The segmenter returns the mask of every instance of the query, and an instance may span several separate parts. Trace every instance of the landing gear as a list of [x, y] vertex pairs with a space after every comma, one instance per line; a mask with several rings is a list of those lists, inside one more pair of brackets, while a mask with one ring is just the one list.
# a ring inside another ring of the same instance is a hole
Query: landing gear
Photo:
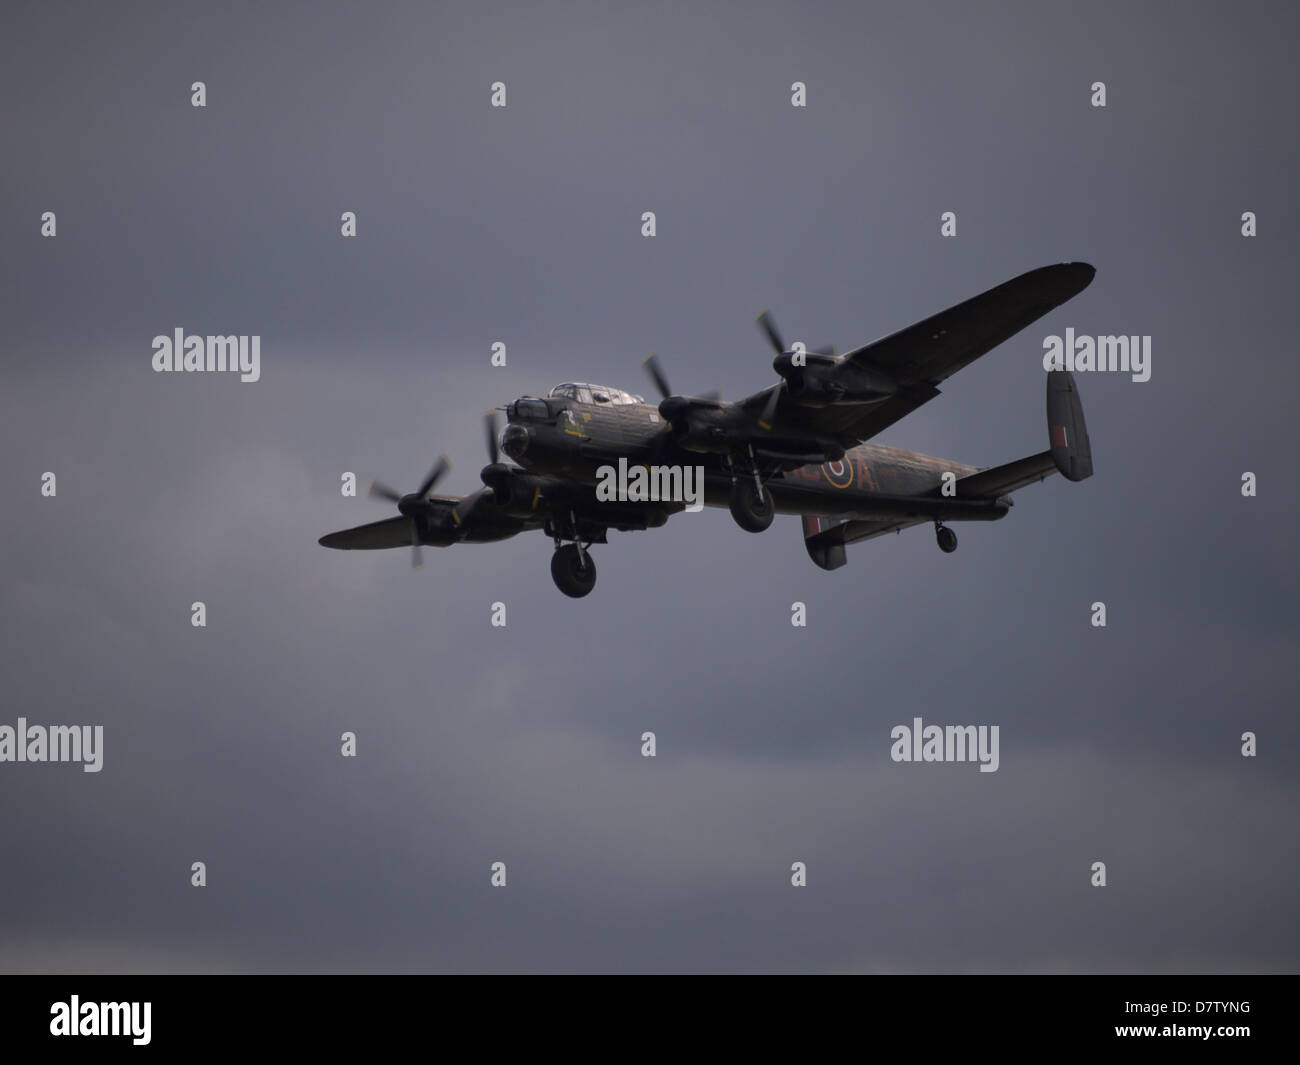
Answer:
[[596, 582], [596, 568], [590, 553], [578, 543], [570, 543], [556, 548], [551, 561], [551, 573], [554, 581], [559, 590], [569, 597], [578, 598], [584, 597], [592, 591]]
[[774, 503], [770, 492], [765, 486], [755, 487], [753, 480], [747, 477], [742, 477], [733, 483], [730, 496], [729, 509], [735, 521], [744, 530], [756, 533], [764, 531], [772, 524], [774, 517]]
[[955, 533], [950, 529], [936, 521], [936, 537], [939, 548], [945, 553], [951, 553], [955, 551], [957, 547], [957, 538]]
[[730, 511], [737, 524], [744, 530], [755, 533], [764, 531], [771, 525], [774, 518], [774, 503], [770, 492], [762, 482], [751, 446], [748, 450], [749, 473], [739, 472], [731, 462], [732, 480], [729, 504]]

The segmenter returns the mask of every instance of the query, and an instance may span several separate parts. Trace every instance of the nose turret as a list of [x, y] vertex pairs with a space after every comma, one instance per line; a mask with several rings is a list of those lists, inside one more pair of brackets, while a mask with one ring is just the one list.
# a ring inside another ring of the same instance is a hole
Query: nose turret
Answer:
[[527, 450], [530, 439], [530, 434], [528, 429], [521, 425], [515, 424], [509, 424], [501, 437], [501, 446], [505, 453], [511, 458], [518, 461]]

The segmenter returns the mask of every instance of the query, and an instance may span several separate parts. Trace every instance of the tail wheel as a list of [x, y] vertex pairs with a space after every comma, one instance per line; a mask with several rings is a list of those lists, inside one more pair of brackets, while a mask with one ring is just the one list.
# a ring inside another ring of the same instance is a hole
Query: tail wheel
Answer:
[[569, 597], [578, 598], [584, 597], [592, 591], [596, 582], [596, 570], [594, 561], [589, 551], [581, 550], [577, 544], [571, 543], [558, 548], [554, 553], [551, 562], [551, 573], [554, 581], [559, 590]]
[[957, 548], [957, 538], [955, 533], [951, 529], [944, 526], [938, 526], [936, 530], [936, 537], [939, 548], [945, 553], [953, 553]]
[[769, 490], [764, 485], [760, 490], [749, 476], [740, 476], [733, 485], [730, 493], [729, 509], [736, 523], [744, 530], [755, 533], [764, 531], [771, 525], [775, 514], [773, 499]]

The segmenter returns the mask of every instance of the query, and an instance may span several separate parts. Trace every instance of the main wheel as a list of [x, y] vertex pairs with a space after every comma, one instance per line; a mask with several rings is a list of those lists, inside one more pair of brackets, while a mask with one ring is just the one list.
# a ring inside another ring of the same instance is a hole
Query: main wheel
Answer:
[[943, 552], [948, 553], [954, 552], [957, 548], [957, 538], [955, 533], [950, 529], [944, 526], [939, 526], [936, 531], [936, 537], [938, 545]]
[[596, 570], [594, 561], [588, 550], [580, 552], [577, 544], [566, 544], [555, 551], [551, 561], [551, 573], [554, 581], [559, 590], [569, 597], [578, 598], [584, 597], [592, 591], [596, 582]]
[[732, 486], [729, 504], [730, 511], [737, 524], [744, 530], [755, 533], [765, 531], [772, 523], [775, 511], [771, 492], [764, 486], [759, 492], [750, 476], [741, 476]]

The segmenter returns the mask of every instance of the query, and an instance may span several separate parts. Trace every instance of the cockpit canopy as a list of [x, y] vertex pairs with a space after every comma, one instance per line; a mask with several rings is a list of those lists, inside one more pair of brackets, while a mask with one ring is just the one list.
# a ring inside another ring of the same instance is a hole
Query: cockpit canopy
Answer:
[[641, 396], [632, 394], [619, 389], [604, 386], [581, 383], [565, 383], [555, 386], [549, 393], [549, 397], [569, 399], [582, 403], [597, 405], [627, 405], [644, 404], [646, 400]]

